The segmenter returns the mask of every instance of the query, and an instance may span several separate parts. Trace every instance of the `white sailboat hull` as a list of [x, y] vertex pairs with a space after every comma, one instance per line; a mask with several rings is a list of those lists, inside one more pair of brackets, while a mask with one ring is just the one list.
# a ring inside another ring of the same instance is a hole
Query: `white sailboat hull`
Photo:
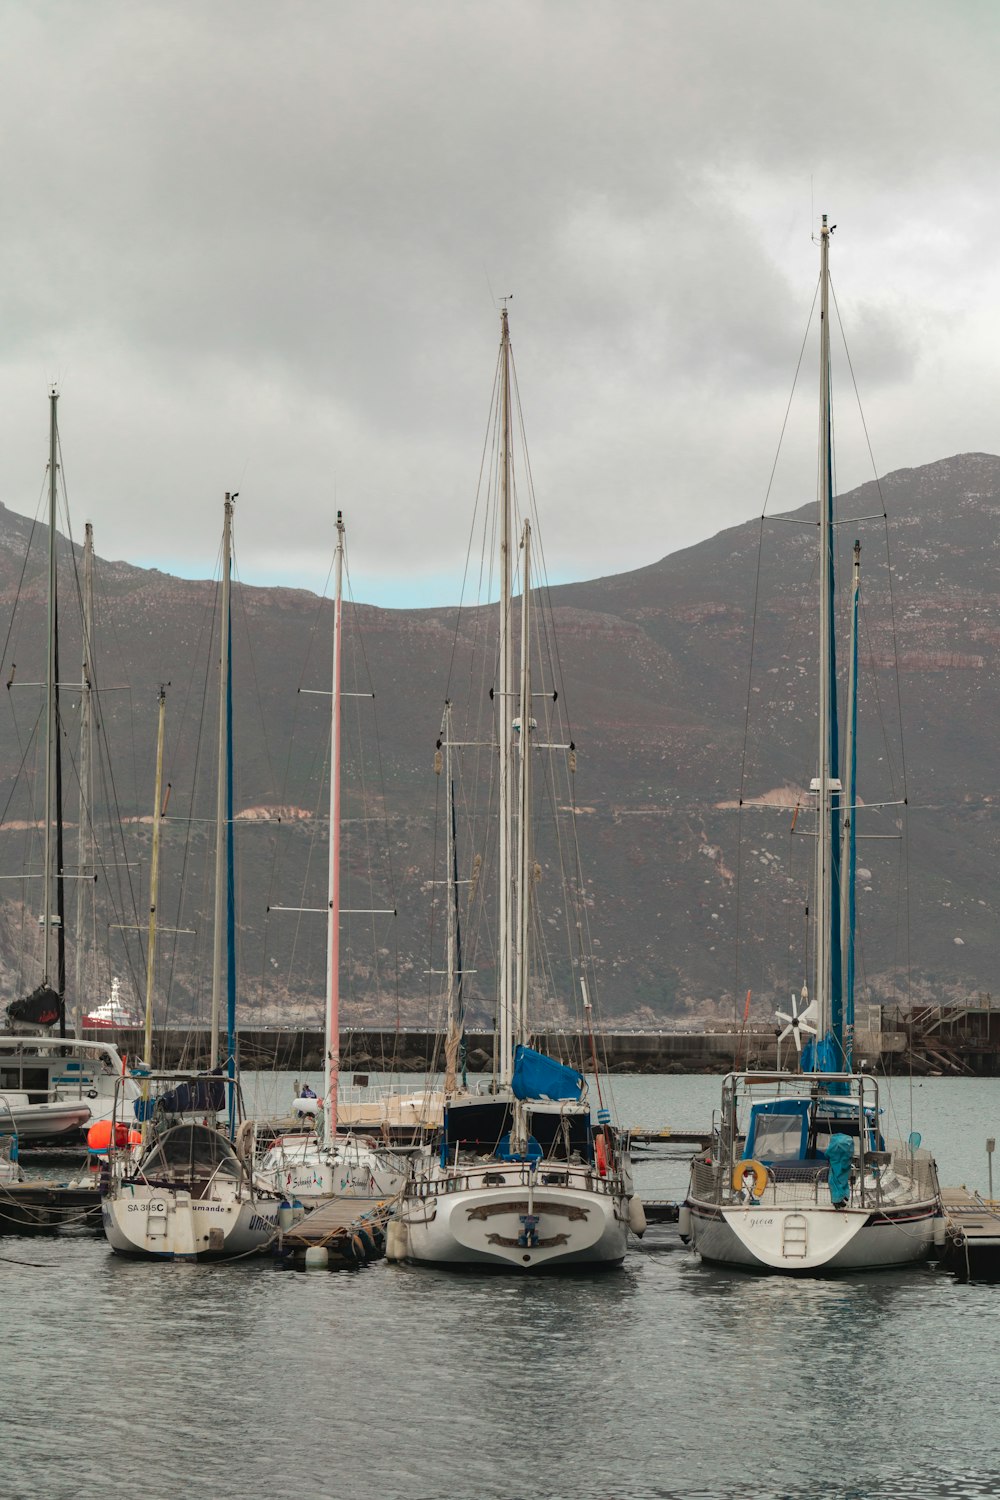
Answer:
[[382, 1151], [363, 1142], [349, 1139], [339, 1142], [332, 1148], [324, 1146], [314, 1138], [293, 1138], [273, 1144], [260, 1159], [254, 1176], [270, 1190], [309, 1206], [339, 1198], [376, 1202], [396, 1197], [404, 1186], [407, 1174], [405, 1163], [395, 1160]]
[[196, 1260], [239, 1256], [262, 1250], [274, 1237], [277, 1230], [278, 1200], [228, 1193], [226, 1183], [214, 1194], [196, 1199], [187, 1191], [154, 1187], [141, 1182], [125, 1183], [118, 1192], [103, 1199], [102, 1216], [107, 1241], [116, 1253], [172, 1260]]
[[885, 1269], [918, 1263], [928, 1257], [932, 1249], [936, 1201], [930, 1200], [893, 1211], [825, 1206], [721, 1206], [689, 1199], [692, 1248], [707, 1262], [758, 1271], [785, 1273], [849, 1272]]
[[[625, 1258], [628, 1228], [628, 1203], [627, 1196], [576, 1188], [484, 1186], [454, 1193], [429, 1191], [425, 1197], [406, 1197], [400, 1211], [404, 1258], [415, 1262], [446, 1265], [489, 1266], [520, 1270], [576, 1266], [615, 1266]], [[525, 1220], [536, 1219], [536, 1224], [526, 1225]]]

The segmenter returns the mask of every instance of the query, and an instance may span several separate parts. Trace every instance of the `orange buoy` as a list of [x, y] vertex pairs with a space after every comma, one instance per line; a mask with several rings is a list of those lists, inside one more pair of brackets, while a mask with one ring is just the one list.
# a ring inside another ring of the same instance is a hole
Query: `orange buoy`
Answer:
[[[112, 1144], [112, 1121], [106, 1119], [95, 1121], [89, 1128], [87, 1134], [87, 1147], [92, 1152], [106, 1152]], [[119, 1123], [114, 1126], [114, 1146], [134, 1144], [141, 1140], [141, 1135], [123, 1123]]]

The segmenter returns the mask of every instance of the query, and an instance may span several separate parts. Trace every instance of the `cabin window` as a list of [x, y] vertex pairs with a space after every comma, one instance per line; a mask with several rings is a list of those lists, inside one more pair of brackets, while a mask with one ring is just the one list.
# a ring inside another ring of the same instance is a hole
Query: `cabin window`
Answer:
[[797, 1158], [801, 1155], [803, 1119], [800, 1113], [783, 1114], [775, 1113], [761, 1113], [756, 1116], [753, 1143], [754, 1156], [764, 1160]]

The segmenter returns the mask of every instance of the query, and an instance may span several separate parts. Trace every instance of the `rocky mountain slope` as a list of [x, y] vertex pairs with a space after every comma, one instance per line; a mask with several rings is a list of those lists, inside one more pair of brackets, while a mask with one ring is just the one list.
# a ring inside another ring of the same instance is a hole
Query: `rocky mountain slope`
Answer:
[[[553, 589], [551, 599], [578, 762], [574, 786], [587, 902], [604, 1013], [637, 1024], [741, 1012], [748, 988], [761, 1015], [801, 984], [807, 963], [805, 911], [813, 846], [806, 794], [815, 754], [816, 587], [811, 506], [791, 518], [750, 521], [635, 572]], [[840, 578], [846, 580], [854, 536], [861, 537], [864, 610], [860, 772], [859, 919], [862, 998], [952, 998], [993, 988], [999, 823], [992, 771], [1000, 729], [1000, 696], [995, 649], [1000, 636], [1000, 457], [970, 453], [887, 477], [839, 499]], [[176, 1014], [204, 1011], [207, 966], [214, 723], [211, 639], [216, 586], [100, 560], [96, 635], [101, 727], [100, 823], [125, 829], [102, 837], [102, 861], [117, 901], [100, 907], [87, 944], [101, 956], [96, 989], [112, 969], [143, 983], [140, 941], [122, 927], [145, 921], [157, 684], [168, 681], [168, 775], [172, 786], [165, 840], [163, 922], [190, 931], [165, 937], [161, 978]], [[302, 591], [238, 587], [234, 592], [241, 1003], [254, 1020], [315, 1017], [322, 983], [322, 917], [273, 911], [275, 906], [321, 906], [325, 873], [322, 820], [327, 700], [295, 693], [329, 682], [329, 605]], [[417, 1022], [430, 1006], [431, 905], [442, 860], [440, 797], [432, 763], [450, 664], [459, 677], [484, 614], [459, 621], [454, 610], [393, 611], [362, 606], [347, 610], [348, 681], [371, 679], [375, 705], [351, 704], [366, 745], [366, 787], [348, 766], [351, 907], [397, 907], [398, 917], [345, 918], [347, 1012], [361, 1019], [377, 1005]], [[0, 728], [2, 873], [36, 869], [40, 773], [34, 732], [44, 651], [44, 529], [39, 527], [25, 567], [29, 522], [0, 510], [0, 595], [8, 632], [2, 672], [15, 678]], [[34, 982], [37, 901], [28, 882], [5, 882], [0, 953], [5, 991]], [[79, 678], [79, 630], [69, 601], [63, 604], [62, 681]], [[73, 693], [63, 691], [68, 820], [75, 823]], [[473, 1009], [486, 1018], [493, 975], [484, 949], [472, 989]], [[76, 590], [68, 544], [62, 544], [63, 600]], [[551, 850], [541, 852], [542, 888], [550, 881]]]

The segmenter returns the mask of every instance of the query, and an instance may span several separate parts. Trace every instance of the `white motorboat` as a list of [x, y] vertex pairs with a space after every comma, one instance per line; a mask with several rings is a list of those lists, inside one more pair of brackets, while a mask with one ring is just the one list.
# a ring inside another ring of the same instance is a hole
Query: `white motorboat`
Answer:
[[143, 1018], [127, 1008], [121, 1000], [120, 981], [116, 975], [112, 980], [111, 991], [108, 999], [85, 1014], [83, 1018], [83, 1027], [88, 1030], [123, 1029], [137, 1029], [143, 1027]]
[[138, 1100], [140, 1091], [135, 1079], [127, 1073], [123, 1059], [112, 1042], [45, 1035], [11, 1034], [0, 1034], [0, 1092], [7, 1097], [22, 1140], [35, 1142], [80, 1137], [91, 1123], [110, 1119], [115, 1106], [116, 1086], [120, 1084], [126, 1100]]

